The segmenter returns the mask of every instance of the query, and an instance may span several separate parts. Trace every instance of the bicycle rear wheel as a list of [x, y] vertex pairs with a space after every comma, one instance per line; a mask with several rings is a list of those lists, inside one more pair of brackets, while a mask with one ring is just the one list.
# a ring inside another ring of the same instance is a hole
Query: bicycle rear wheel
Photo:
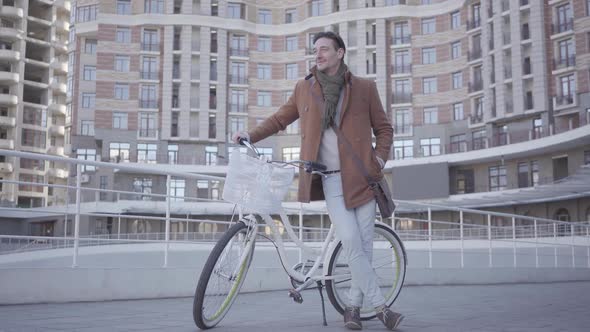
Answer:
[[[406, 268], [407, 262], [404, 248], [402, 242], [392, 229], [385, 225], [380, 223], [376, 223], [374, 230], [373, 252], [372, 265], [377, 277], [379, 285], [386, 300], [386, 306], [391, 306], [396, 299], [400, 292], [405, 278]], [[326, 286], [327, 294], [331, 303], [339, 313], [344, 314], [345, 307], [349, 304], [350, 274], [347, 257], [343, 254], [342, 244], [338, 243], [330, 258], [328, 269], [328, 276], [335, 276], [335, 278], [326, 280]], [[367, 301], [363, 301], [363, 306], [360, 311], [362, 320], [367, 320], [375, 317], [374, 307]], [[344, 276], [339, 278], [339, 275]]]
[[256, 230], [249, 227], [240, 221], [229, 228], [227, 232], [222, 236], [213, 249], [201, 273], [195, 293], [193, 305], [193, 317], [196, 324], [200, 329], [210, 329], [219, 323], [227, 313], [235, 300], [244, 281], [253, 256], [255, 244], [255, 236], [250, 246], [250, 234]]

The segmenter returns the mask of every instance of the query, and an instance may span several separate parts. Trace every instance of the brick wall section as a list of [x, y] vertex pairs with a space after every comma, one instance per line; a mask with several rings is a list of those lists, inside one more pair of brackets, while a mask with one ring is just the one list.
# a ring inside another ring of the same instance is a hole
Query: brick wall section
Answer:
[[117, 26], [115, 25], [99, 24], [98, 27], [97, 36], [98, 40], [103, 41], [115, 41], [116, 37], [116, 30]]
[[108, 129], [112, 128], [112, 111], [104, 110], [96, 110], [95, 113], [95, 128], [99, 128]]

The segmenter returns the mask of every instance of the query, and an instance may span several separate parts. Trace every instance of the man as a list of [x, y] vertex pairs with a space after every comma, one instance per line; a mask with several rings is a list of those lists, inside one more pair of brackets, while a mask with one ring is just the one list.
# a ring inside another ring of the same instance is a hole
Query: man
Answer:
[[[376, 207], [374, 196], [365, 177], [351, 154], [356, 154], [372, 178], [381, 178], [383, 167], [392, 143], [393, 130], [383, 109], [374, 82], [353, 76], [342, 60], [346, 51], [343, 40], [334, 32], [323, 32], [316, 35], [313, 42], [316, 65], [305, 79], [298, 82], [292, 95], [284, 106], [248, 133], [234, 133], [233, 142], [245, 137], [254, 143], [283, 130], [295, 120], [300, 119], [301, 141], [301, 160], [318, 161], [327, 166], [327, 176], [319, 177], [300, 171], [298, 199], [302, 202], [325, 199], [329, 215], [349, 262], [352, 278], [349, 304], [344, 315], [345, 326], [350, 329], [362, 329], [360, 314], [363, 298], [374, 306], [378, 317], [389, 329], [394, 330], [404, 317], [384, 306], [385, 300], [377, 284], [377, 278], [371, 265], [374, 226]], [[333, 127], [338, 127], [347, 142], [339, 138]], [[372, 148], [372, 133], [376, 138], [376, 147]]]

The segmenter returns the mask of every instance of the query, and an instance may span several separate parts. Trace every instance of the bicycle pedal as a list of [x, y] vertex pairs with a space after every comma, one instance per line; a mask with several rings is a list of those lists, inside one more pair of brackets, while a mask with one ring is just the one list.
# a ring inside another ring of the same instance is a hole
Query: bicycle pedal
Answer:
[[301, 294], [294, 289], [290, 289], [289, 292], [289, 297], [293, 298], [293, 300], [297, 303], [301, 304], [303, 302], [303, 298], [302, 298]]

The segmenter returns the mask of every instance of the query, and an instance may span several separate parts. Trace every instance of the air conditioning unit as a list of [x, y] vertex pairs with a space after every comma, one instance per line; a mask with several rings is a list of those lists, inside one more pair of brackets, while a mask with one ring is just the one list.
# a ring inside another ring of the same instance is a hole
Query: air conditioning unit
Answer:
[[81, 183], [86, 183], [90, 182], [90, 175], [86, 174], [82, 174], [81, 177]]

